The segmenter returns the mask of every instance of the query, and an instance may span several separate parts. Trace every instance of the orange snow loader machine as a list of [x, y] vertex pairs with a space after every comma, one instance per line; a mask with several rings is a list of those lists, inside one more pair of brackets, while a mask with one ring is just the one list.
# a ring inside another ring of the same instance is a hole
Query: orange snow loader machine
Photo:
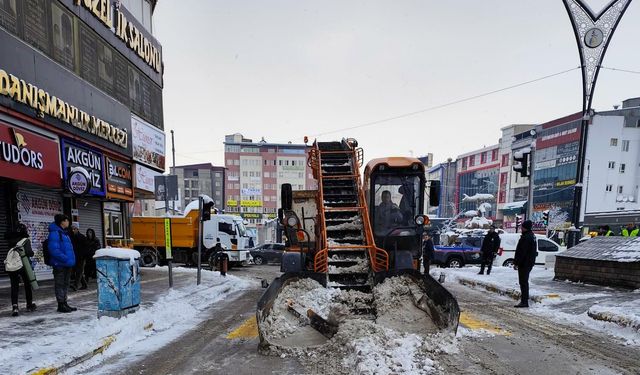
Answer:
[[[261, 349], [267, 349], [272, 344], [262, 325], [271, 313], [277, 296], [289, 283], [304, 278], [314, 279], [326, 288], [337, 288], [343, 290], [354, 290], [371, 295], [371, 303], [366, 312], [370, 319], [375, 319], [374, 287], [388, 278], [406, 275], [418, 286], [423, 295], [416, 297], [420, 302], [418, 307], [431, 317], [435, 326], [440, 330], [457, 331], [460, 309], [452, 294], [431, 276], [420, 272], [423, 231], [429, 219], [423, 215], [426, 183], [424, 165], [418, 159], [406, 157], [390, 157], [371, 160], [364, 169], [364, 179], [360, 174], [364, 153], [354, 139], [344, 139], [339, 142], [314, 142], [309, 152], [308, 163], [318, 184], [317, 190], [292, 191], [290, 184], [283, 184], [281, 190], [281, 207], [278, 211], [278, 220], [286, 238], [281, 267], [283, 275], [273, 281], [258, 302], [257, 317]], [[439, 196], [438, 186], [434, 184], [431, 203], [438, 204], [432, 199]], [[352, 311], [357, 315], [363, 311]]]

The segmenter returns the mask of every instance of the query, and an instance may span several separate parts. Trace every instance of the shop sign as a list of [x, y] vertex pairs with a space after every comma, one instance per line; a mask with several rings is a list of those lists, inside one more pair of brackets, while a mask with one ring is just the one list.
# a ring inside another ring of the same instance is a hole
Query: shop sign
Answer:
[[241, 213], [241, 217], [245, 219], [262, 219], [262, 214], [260, 213]]
[[133, 200], [133, 177], [131, 164], [117, 160], [106, 157], [107, 175], [107, 196], [110, 197], [128, 200]]
[[575, 179], [572, 179], [568, 180], [564, 180], [556, 181], [555, 183], [555, 187], [562, 187], [571, 186], [576, 184], [576, 180]]
[[126, 15], [120, 9], [119, 1], [116, 1], [115, 16], [116, 23], [114, 29], [114, 21], [111, 0], [74, 0], [75, 5], [84, 7], [119, 38], [132, 50], [148, 65], [158, 73], [161, 73], [162, 63], [161, 50], [157, 43], [146, 37], [144, 33], [128, 20]]
[[257, 195], [261, 195], [262, 194], [262, 190], [259, 188], [244, 188], [242, 189], [241, 190], [241, 194], [245, 196]]
[[[62, 141], [63, 159], [63, 174], [64, 180], [68, 182], [67, 187], [69, 191], [75, 194], [81, 194], [82, 182], [82, 174], [86, 178], [89, 189], [86, 193], [97, 196], [105, 196], [106, 192], [103, 155], [97, 151], [64, 140]], [[73, 181], [75, 185], [71, 185]]]
[[135, 164], [135, 186], [137, 189], [144, 190], [150, 192], [154, 192], [154, 178], [161, 175], [160, 173], [143, 166], [139, 164]]
[[132, 115], [132, 133], [133, 159], [149, 166], [160, 169], [164, 171], [165, 167], [165, 136], [164, 132], [140, 119]]
[[10, 126], [0, 123], [0, 176], [21, 181], [29, 182], [52, 187], [60, 187], [60, 167], [59, 146], [55, 141], [20, 128]]
[[234, 207], [238, 205], [238, 201], [236, 200], [227, 200], [226, 205], [232, 207]]
[[240, 202], [242, 207], [262, 207], [262, 201], [256, 200], [241, 200]]
[[92, 186], [90, 182], [90, 177], [86, 170], [81, 168], [73, 171], [69, 173], [68, 180], [67, 184], [69, 191], [75, 195], [83, 195], [88, 193]]
[[273, 213], [269, 213], [268, 215], [267, 213], [267, 218], [269, 219], [273, 219], [277, 217], [277, 214]]
[[21, 79], [0, 69], [0, 94], [11, 98], [15, 101], [22, 103], [33, 108], [40, 116], [45, 114], [71, 125], [83, 131], [96, 136], [123, 148], [127, 149], [128, 139], [128, 134], [125, 129], [121, 129], [83, 111], [72, 105]]
[[116, 24], [115, 31], [116, 35], [148, 65], [158, 73], [161, 73], [162, 65], [161, 49], [149, 39], [131, 22], [127, 18], [123, 12], [118, 8], [116, 10]]

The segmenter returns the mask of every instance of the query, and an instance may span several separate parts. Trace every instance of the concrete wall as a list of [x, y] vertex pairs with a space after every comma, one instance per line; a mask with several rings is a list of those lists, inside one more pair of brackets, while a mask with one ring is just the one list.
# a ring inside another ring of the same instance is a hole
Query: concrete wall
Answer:
[[555, 280], [568, 280], [576, 282], [583, 282], [601, 285], [626, 287], [635, 289], [640, 288], [640, 262], [618, 262], [560, 257], [556, 257], [555, 272]]

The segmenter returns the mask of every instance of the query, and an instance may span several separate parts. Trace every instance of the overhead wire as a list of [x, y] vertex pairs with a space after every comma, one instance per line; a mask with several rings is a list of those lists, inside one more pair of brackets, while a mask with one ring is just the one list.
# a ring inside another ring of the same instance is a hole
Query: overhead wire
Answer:
[[316, 137], [343, 131], [357, 129], [372, 126], [391, 121], [408, 117], [455, 105], [505, 91], [540, 81], [561, 75], [581, 68], [579, 67], [572, 68], [526, 81], [515, 84], [498, 89], [471, 96], [449, 102], [418, 110], [385, 118], [356, 125], [310, 135]]

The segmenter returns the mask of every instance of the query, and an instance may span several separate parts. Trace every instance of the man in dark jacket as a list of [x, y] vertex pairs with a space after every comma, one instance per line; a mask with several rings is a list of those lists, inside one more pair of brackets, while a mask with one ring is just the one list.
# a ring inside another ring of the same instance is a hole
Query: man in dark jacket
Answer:
[[423, 260], [424, 274], [428, 276], [432, 257], [433, 259], [434, 248], [434, 244], [432, 238], [427, 233], [424, 236], [422, 251], [423, 249]]
[[532, 230], [532, 223], [529, 219], [522, 223], [522, 234], [517, 245], [514, 258], [514, 267], [518, 272], [518, 276], [521, 292], [521, 302], [513, 307], [519, 308], [528, 307], [529, 293], [529, 275], [534, 265], [537, 254], [536, 238]]
[[482, 257], [482, 261], [480, 270], [479, 274], [484, 274], [485, 265], [487, 267], [487, 275], [490, 275], [492, 264], [499, 249], [500, 245], [500, 239], [499, 234], [495, 231], [496, 227], [492, 225], [487, 233], [484, 238], [481, 247]]
[[80, 232], [77, 224], [73, 224], [72, 227], [71, 240], [73, 247], [76, 263], [74, 269], [74, 281], [70, 288], [75, 291], [78, 290], [78, 284], [81, 283], [80, 289], [87, 289], [87, 283], [84, 272], [86, 262], [88, 255], [87, 242], [87, 238]]
[[75, 265], [75, 258], [72, 243], [66, 231], [70, 224], [69, 219], [66, 215], [58, 214], [54, 218], [54, 222], [49, 225], [49, 234], [47, 242], [48, 251], [50, 255], [50, 261], [53, 268], [54, 284], [56, 299], [58, 303], [58, 312], [67, 313], [78, 310], [69, 306], [67, 302], [67, 293], [70, 283], [71, 270]]

